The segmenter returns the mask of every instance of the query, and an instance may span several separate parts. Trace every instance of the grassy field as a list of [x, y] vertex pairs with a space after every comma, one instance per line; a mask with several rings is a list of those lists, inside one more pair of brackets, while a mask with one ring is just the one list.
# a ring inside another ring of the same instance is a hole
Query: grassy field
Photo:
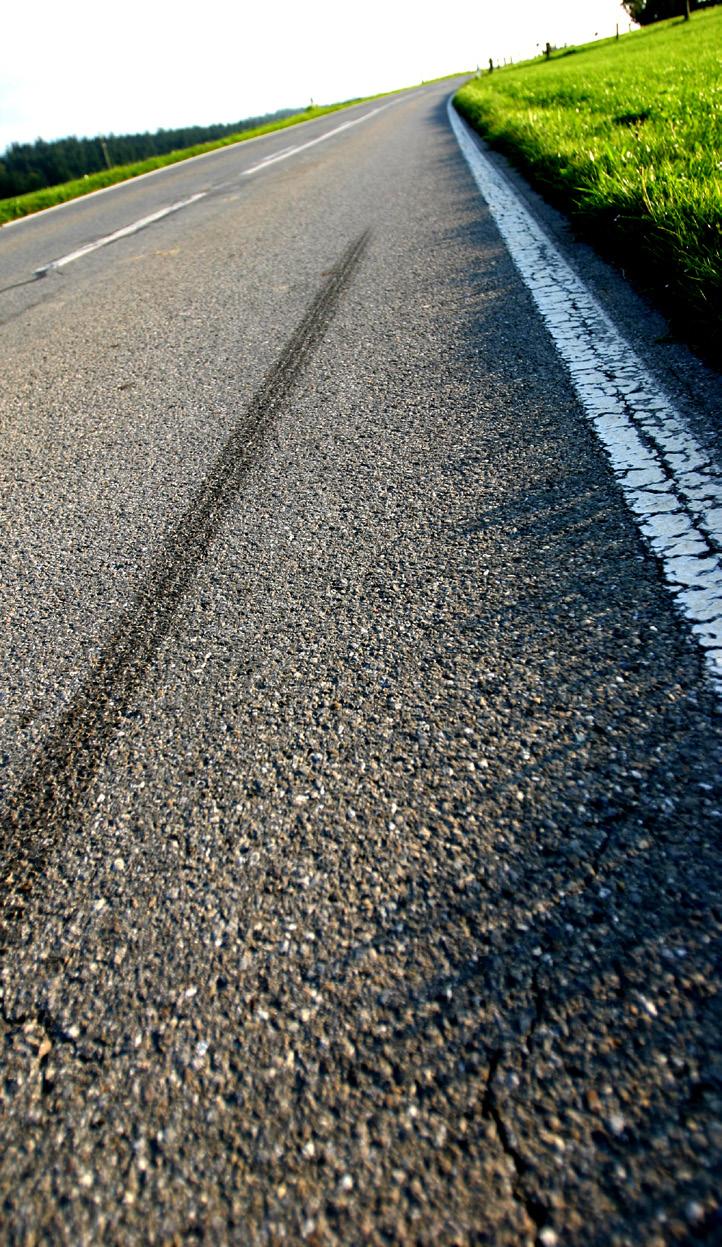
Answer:
[[458, 110], [489, 140], [507, 154], [552, 202], [570, 211], [595, 241], [599, 240], [636, 273], [693, 341], [718, 350], [722, 325], [722, 7], [693, 14], [692, 20], [665, 22], [613, 39], [555, 52], [552, 56], [496, 70], [466, 84], [454, 97]]
[[0, 225], [95, 191], [195, 156], [301, 123], [381, 96], [373, 96], [329, 105], [312, 107], [284, 119], [229, 135], [221, 139], [178, 150], [131, 164], [121, 165], [71, 181], [26, 194], [0, 200]]

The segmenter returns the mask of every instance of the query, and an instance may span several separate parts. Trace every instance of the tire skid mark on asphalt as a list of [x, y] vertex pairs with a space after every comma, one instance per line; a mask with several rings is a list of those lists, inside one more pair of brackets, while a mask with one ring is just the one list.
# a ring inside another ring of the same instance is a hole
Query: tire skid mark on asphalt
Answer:
[[670, 400], [523, 203], [502, 173], [487, 159], [475, 135], [456, 112], [450, 99], [447, 112], [457, 141], [514, 262], [541, 313], [585, 411], [603, 447], [629, 507], [651, 551], [658, 558], [680, 613], [687, 619], [705, 657], [707, 670], [718, 694], [722, 695], [722, 472], [707, 450], [699, 444]]
[[245, 473], [254, 463], [268, 429], [285, 404], [330, 323], [342, 293], [349, 284], [367, 246], [371, 232], [367, 230], [348, 246], [252, 399], [244, 417], [231, 434], [193, 500], [165, 538], [129, 611], [121, 618], [93, 669], [38, 751], [17, 787], [9, 794], [0, 823], [0, 850], [3, 856], [0, 906], [5, 932], [23, 910], [22, 895], [31, 891], [62, 829], [83, 816], [83, 799], [170, 626], [176, 611], [189, 588], [241, 486]]

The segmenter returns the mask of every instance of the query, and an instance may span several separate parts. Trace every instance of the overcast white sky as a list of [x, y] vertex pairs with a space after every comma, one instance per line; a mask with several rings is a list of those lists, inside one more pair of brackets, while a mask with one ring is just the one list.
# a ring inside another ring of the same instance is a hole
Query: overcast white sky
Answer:
[[289, 106], [331, 102], [401, 87], [500, 58], [535, 55], [538, 44], [575, 42], [614, 32], [616, 21], [624, 31], [629, 23], [617, 0], [436, 0], [363, 0], [359, 3], [325, 0], [269, 0], [265, 3], [209, 0], [185, 10], [177, 0], [126, 0], [119, 6], [96, 0], [7, 0], [2, 19], [3, 56], [0, 71], [0, 153], [11, 142], [76, 134], [123, 133], [198, 123], [227, 122]]

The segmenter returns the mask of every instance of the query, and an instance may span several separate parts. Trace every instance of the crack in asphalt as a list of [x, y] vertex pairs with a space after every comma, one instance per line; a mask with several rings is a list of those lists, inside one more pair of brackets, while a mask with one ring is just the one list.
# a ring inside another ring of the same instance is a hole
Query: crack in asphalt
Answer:
[[525, 1189], [525, 1179], [530, 1167], [514, 1140], [512, 1132], [506, 1123], [501, 1111], [495, 1089], [495, 1082], [503, 1056], [503, 1049], [497, 1047], [492, 1051], [482, 1103], [482, 1115], [494, 1123], [498, 1140], [505, 1155], [510, 1159], [514, 1171], [513, 1196], [522, 1206], [533, 1225], [540, 1231], [548, 1222], [549, 1218], [547, 1207], [532, 1193]]
[[82, 811], [83, 798], [186, 593], [261, 446], [263, 436], [284, 405], [328, 327], [342, 293], [350, 281], [367, 247], [370, 233], [367, 229], [348, 246], [255, 394], [241, 422], [233, 430], [193, 500], [165, 538], [128, 613], [120, 620], [85, 682], [42, 744], [17, 788], [10, 793], [0, 824], [0, 841], [5, 859], [0, 911], [4, 917], [2, 935], [7, 941], [9, 924], [24, 911], [24, 895], [30, 892], [62, 827]]
[[[482, 1103], [482, 1116], [494, 1123], [500, 1147], [511, 1162], [514, 1174], [512, 1185], [514, 1198], [523, 1208], [538, 1233], [550, 1224], [549, 1209], [530, 1187], [530, 1180], [534, 1167], [526, 1158], [503, 1114], [496, 1086], [499, 1070], [505, 1055], [504, 1047], [495, 1047], [491, 1052]], [[542, 964], [539, 960], [532, 973], [529, 988], [533, 1012], [515, 1045], [515, 1051], [524, 1062], [531, 1058], [534, 1040], [548, 1010], [549, 996], [540, 983]], [[578, 888], [570, 891], [567, 896], [581, 896], [598, 880], [601, 863], [614, 838], [615, 828], [614, 822], [606, 831], [588, 863], [588, 872]], [[548, 930], [536, 934], [541, 956], [550, 951], [551, 944]], [[621, 961], [614, 960], [622, 984], [625, 976]]]

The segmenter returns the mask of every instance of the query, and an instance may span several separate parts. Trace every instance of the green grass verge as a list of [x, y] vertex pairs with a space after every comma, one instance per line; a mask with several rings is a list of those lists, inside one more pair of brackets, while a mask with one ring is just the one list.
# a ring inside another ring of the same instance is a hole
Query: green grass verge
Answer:
[[722, 8], [694, 13], [691, 21], [665, 22], [613, 39], [558, 51], [553, 56], [494, 71], [464, 85], [454, 98], [457, 108], [485, 138], [508, 155], [551, 201], [571, 212], [593, 239], [612, 249], [660, 299], [678, 329], [683, 324], [687, 337], [708, 348], [722, 328]]
[[122, 165], [48, 188], [22, 195], [0, 200], [0, 225], [25, 216], [169, 165], [215, 150], [262, 135], [287, 128], [327, 114], [394, 93], [390, 92], [324, 106], [315, 106], [281, 120], [226, 136], [221, 139], [178, 150], [131, 164]]

